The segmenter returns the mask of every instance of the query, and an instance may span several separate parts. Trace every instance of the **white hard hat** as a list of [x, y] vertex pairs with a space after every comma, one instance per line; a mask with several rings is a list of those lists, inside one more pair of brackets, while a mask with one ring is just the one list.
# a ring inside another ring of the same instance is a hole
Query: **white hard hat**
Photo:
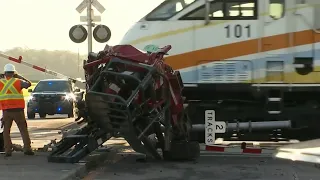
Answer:
[[16, 70], [15, 71], [15, 66], [12, 64], [6, 64], [4, 67], [4, 72], [15, 72]]

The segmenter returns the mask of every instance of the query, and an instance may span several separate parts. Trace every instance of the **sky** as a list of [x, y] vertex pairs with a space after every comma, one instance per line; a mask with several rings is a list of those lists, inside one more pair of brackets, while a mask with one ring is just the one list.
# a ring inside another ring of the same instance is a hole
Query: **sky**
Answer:
[[[86, 15], [86, 9], [80, 14], [75, 10], [82, 0], [0, 0], [0, 20], [1, 24], [0, 33], [0, 51], [7, 50], [16, 47], [20, 47], [28, 49], [66, 50], [82, 54], [87, 54], [87, 41], [80, 44], [74, 43], [69, 39], [69, 30], [73, 25], [82, 24], [86, 22], [80, 22], [80, 16]], [[112, 37], [107, 44], [114, 45], [118, 43], [126, 32], [133, 24], [139, 20], [164, 0], [98, 0], [105, 7], [106, 11], [102, 14], [93, 8], [95, 15], [101, 15], [102, 22], [97, 22], [97, 24], [103, 24], [109, 27], [112, 32]], [[100, 44], [93, 39], [93, 51], [99, 51], [103, 49], [106, 43]]]

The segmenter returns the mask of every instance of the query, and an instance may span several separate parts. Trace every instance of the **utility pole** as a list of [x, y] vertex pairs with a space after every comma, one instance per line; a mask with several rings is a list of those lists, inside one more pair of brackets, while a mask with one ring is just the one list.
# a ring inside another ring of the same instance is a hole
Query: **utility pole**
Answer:
[[88, 35], [88, 55], [91, 51], [92, 53], [92, 26], [93, 28], [92, 19], [92, 10], [91, 8], [92, 4], [92, 0], [87, 0], [87, 19]]

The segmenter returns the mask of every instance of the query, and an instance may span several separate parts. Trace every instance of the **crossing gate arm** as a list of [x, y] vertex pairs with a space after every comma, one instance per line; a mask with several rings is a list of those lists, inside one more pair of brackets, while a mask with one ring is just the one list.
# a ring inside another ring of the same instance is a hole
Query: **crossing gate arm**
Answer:
[[84, 83], [84, 81], [78, 80], [74, 78], [69, 77], [60, 73], [54, 71], [29, 63], [22, 60], [23, 59], [22, 56], [19, 56], [19, 58], [15, 58], [2, 53], [0, 53], [0, 57], [1, 57], [8, 60], [27, 66], [39, 71], [52, 75], [59, 78], [66, 78], [73, 82], [74, 83], [78, 81], [82, 83]]

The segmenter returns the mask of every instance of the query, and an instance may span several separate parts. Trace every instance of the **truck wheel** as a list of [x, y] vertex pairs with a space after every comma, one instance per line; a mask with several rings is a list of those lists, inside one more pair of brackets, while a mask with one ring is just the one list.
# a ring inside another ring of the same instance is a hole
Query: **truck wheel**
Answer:
[[193, 160], [197, 159], [200, 155], [200, 146], [198, 142], [194, 141], [172, 141], [171, 143], [171, 147], [170, 151], [166, 152], [163, 153], [163, 157], [165, 160], [174, 161], [178, 161]]
[[191, 132], [190, 135], [190, 140], [192, 141], [196, 141], [200, 143], [205, 143], [205, 133], [203, 132]]
[[39, 113], [40, 118], [45, 118], [46, 116], [46, 114], [44, 113]]
[[35, 117], [35, 113], [27, 113], [27, 118], [30, 119], [34, 119]]

